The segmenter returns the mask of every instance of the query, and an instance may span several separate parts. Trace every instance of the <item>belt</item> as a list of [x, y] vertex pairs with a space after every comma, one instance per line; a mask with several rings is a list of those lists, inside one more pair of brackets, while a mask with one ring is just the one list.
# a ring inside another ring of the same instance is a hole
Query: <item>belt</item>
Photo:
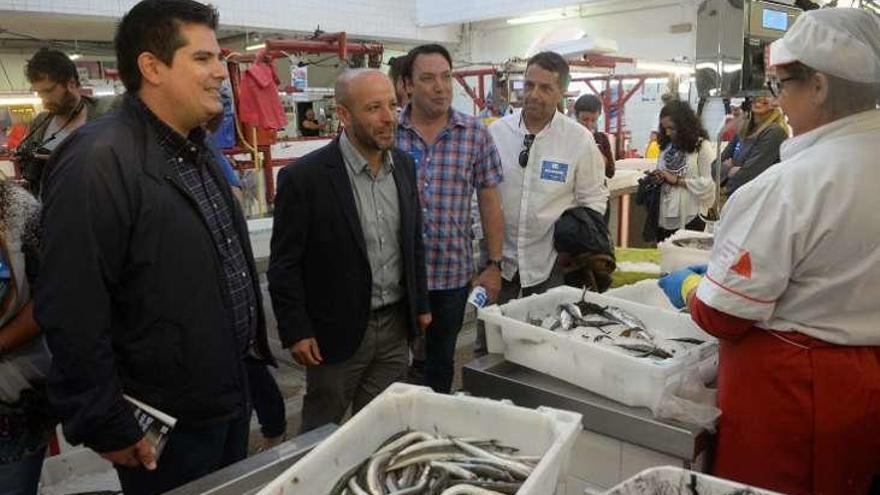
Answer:
[[379, 307], [380, 308], [371, 309], [371, 314], [375, 315], [388, 313], [398, 309], [402, 305], [405, 300], [402, 299], [395, 302]]

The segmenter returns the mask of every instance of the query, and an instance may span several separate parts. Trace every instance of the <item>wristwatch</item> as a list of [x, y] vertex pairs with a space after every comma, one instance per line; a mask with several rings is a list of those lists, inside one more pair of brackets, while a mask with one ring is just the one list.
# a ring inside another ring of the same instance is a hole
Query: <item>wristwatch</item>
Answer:
[[502, 260], [500, 259], [489, 259], [486, 264], [484, 268], [488, 268], [493, 265], [499, 269], [499, 271], [501, 270], [501, 266]]

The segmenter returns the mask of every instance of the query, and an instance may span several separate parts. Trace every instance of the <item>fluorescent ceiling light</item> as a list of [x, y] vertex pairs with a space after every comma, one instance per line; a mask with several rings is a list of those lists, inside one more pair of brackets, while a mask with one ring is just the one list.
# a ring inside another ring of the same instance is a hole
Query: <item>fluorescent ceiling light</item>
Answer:
[[530, 15], [508, 19], [506, 22], [510, 25], [519, 25], [533, 23], [545, 22], [559, 20], [567, 17], [564, 11], [558, 10], [560, 11], [549, 11], [541, 12]]
[[693, 74], [695, 71], [693, 66], [680, 64], [666, 63], [660, 63], [637, 61], [635, 66], [639, 69], [651, 71], [664, 72], [679, 74]]
[[246, 51], [253, 51], [260, 50], [265, 48], [265, 43], [260, 43], [256, 44], [250, 45], [246, 47]]
[[40, 97], [32, 96], [15, 96], [13, 97], [0, 97], [0, 105], [6, 106], [15, 105], [36, 105], [41, 103]]
[[82, 58], [82, 55], [78, 53], [74, 53], [69, 55], [69, 59], [73, 61], [80, 60], [78, 59]]

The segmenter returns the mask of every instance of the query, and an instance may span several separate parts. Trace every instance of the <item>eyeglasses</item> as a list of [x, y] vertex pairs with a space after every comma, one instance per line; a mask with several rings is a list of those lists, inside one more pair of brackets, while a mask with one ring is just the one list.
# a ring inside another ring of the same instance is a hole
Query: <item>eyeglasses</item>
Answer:
[[53, 92], [58, 86], [61, 83], [57, 82], [56, 82], [53, 84], [48, 88], [40, 90], [35, 90], [33, 91], [38, 97], [43, 98], [47, 96]]
[[799, 79], [798, 77], [787, 77], [781, 79], [771, 78], [767, 80], [766, 85], [770, 92], [773, 97], [778, 97], [781, 92], [783, 88], [783, 84], [786, 82]]
[[519, 155], [519, 163], [522, 168], [524, 168], [528, 165], [530, 154], [530, 150], [535, 139], [535, 134], [526, 134], [523, 141], [523, 148]]

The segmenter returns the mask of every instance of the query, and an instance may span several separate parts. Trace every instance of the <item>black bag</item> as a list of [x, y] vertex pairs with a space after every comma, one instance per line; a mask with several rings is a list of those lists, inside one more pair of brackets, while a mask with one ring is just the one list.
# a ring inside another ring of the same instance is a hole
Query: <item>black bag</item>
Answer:
[[646, 219], [643, 231], [643, 238], [645, 242], [652, 243], [657, 241], [659, 230], [659, 215], [661, 191], [662, 183], [658, 182], [652, 176], [646, 175], [638, 180], [638, 187], [635, 200], [636, 204], [644, 206], [646, 210]]
[[556, 221], [554, 233], [554, 245], [558, 253], [568, 254], [571, 262], [564, 271], [566, 285], [582, 287], [599, 292], [607, 290], [611, 283], [611, 274], [616, 268], [613, 243], [603, 216], [597, 212], [585, 207], [576, 207], [568, 210]]

